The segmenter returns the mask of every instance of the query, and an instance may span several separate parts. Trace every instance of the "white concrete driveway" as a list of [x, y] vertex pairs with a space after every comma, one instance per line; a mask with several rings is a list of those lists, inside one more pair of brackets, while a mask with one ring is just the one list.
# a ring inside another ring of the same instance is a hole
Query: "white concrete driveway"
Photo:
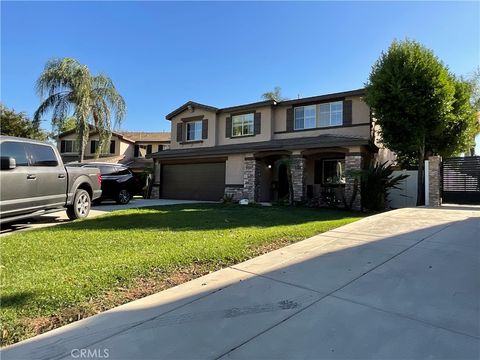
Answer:
[[435, 209], [417, 208], [398, 210], [370, 217], [173, 288], [50, 332], [4, 349], [1, 359], [56, 359], [106, 356], [110, 359], [414, 359], [478, 359], [480, 346], [480, 212], [475, 209]]
[[[67, 216], [65, 210], [52, 213], [29, 219], [19, 221], [9, 224], [3, 225], [0, 231], [0, 236], [4, 236], [13, 233], [58, 225], [70, 221]], [[152, 199], [145, 199], [137, 197], [130, 201], [128, 205], [119, 205], [112, 201], [105, 201], [98, 205], [93, 206], [89, 214], [88, 218], [92, 218], [112, 211], [153, 206], [169, 205], [195, 203], [199, 203], [199, 201], [185, 200]]]

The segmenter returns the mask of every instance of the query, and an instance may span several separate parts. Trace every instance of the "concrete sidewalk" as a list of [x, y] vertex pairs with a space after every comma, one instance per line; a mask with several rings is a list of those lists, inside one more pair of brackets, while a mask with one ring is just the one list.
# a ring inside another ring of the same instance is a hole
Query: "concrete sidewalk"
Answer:
[[326, 359], [456, 358], [478, 359], [480, 354], [480, 212], [475, 209], [442, 209], [417, 208], [398, 210], [373, 216], [225, 269], [187, 283], [50, 332], [4, 349], [1, 353], [3, 359], [52, 359], [98, 357], [113, 359]]

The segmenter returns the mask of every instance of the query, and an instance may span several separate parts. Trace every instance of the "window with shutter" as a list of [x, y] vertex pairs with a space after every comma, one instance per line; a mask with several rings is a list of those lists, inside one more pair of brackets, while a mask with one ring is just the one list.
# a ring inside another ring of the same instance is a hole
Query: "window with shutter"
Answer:
[[183, 142], [184, 140], [184, 124], [180, 122], [180, 123], [177, 124], [177, 131], [176, 138], [177, 142]]
[[192, 121], [186, 123], [186, 140], [189, 141], [197, 141], [202, 139], [202, 121]]
[[250, 135], [254, 135], [254, 113], [247, 113], [249, 114], [236, 115], [232, 116], [232, 131], [231, 136], [236, 137]]
[[320, 104], [320, 126], [323, 127], [334, 126], [338, 126], [342, 125], [343, 121], [343, 103], [344, 102], [340, 101], [335, 102]]
[[208, 137], [208, 119], [203, 119], [202, 122], [202, 139], [207, 139]]
[[93, 154], [95, 153], [98, 146], [98, 141], [96, 140], [91, 140], [90, 145], [90, 153]]

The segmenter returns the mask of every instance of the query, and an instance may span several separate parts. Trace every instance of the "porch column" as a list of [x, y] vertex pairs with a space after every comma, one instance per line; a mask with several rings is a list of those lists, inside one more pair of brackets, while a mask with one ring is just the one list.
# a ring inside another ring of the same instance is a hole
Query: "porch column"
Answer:
[[425, 174], [425, 176], [428, 176], [429, 182], [429, 190], [428, 188], [429, 196], [430, 206], [441, 206], [442, 201], [441, 196], [441, 156], [431, 156], [428, 158], [429, 162], [429, 169], [428, 174]]
[[301, 155], [291, 155], [291, 170], [293, 190], [293, 199], [294, 203], [304, 202], [305, 198], [306, 186], [305, 187], [306, 179], [306, 159]]
[[160, 174], [161, 165], [159, 160], [158, 159], [154, 159], [154, 163], [153, 180], [152, 189], [150, 197], [152, 199], [156, 199], [160, 198]]
[[255, 202], [258, 200], [258, 196], [260, 183], [260, 166], [259, 161], [252, 157], [246, 157], [244, 163], [244, 196], [251, 202]]
[[346, 153], [345, 156], [345, 171], [346, 175], [345, 192], [345, 198], [348, 204], [351, 201], [352, 197], [355, 197], [352, 204], [352, 210], [361, 210], [361, 194], [360, 181], [355, 179], [357, 178], [349, 174], [349, 172], [361, 170], [363, 165], [363, 159], [361, 153]]

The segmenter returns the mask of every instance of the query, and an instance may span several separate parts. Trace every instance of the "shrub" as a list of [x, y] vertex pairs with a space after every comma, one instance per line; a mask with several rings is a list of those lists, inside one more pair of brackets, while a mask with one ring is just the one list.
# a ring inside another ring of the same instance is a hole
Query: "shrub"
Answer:
[[382, 211], [386, 208], [388, 192], [389, 189], [397, 189], [400, 182], [408, 177], [410, 175], [404, 175], [393, 176], [393, 168], [391, 164], [387, 165], [388, 161], [383, 163], [371, 163], [368, 168], [360, 171], [360, 176], [362, 180], [362, 206], [366, 209], [372, 211]]

